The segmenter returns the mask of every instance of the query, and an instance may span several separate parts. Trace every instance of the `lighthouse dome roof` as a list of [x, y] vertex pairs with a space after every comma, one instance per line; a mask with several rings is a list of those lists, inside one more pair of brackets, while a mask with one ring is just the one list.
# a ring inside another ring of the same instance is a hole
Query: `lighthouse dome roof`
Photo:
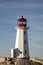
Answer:
[[22, 16], [22, 17], [18, 19], [18, 22], [24, 22], [25, 21], [26, 23], [27, 19], [26, 19]]

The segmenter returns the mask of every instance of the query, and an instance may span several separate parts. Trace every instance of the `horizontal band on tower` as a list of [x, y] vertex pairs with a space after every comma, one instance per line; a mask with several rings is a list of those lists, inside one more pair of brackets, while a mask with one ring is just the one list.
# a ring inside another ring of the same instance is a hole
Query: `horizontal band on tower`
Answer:
[[20, 28], [18, 29], [29, 29], [31, 27], [24, 27], [26, 28], [22, 27], [15, 27], [16, 29]]

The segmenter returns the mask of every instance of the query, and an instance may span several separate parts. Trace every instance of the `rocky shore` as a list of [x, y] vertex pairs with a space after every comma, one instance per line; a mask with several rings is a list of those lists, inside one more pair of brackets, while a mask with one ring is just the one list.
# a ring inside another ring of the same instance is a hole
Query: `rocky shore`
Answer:
[[7, 57], [9, 58], [4, 57], [0, 57], [0, 65], [43, 65], [43, 60], [38, 59], [36, 58], [24, 59], [13, 58]]

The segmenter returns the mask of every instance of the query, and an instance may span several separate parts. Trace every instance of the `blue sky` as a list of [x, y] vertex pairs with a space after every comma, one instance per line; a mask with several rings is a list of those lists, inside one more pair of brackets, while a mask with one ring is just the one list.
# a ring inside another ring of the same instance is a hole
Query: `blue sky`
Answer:
[[0, 0], [0, 56], [8, 56], [6, 57], [10, 56], [10, 49], [13, 48], [14, 48], [15, 44], [16, 34], [16, 30], [17, 29], [13, 28], [17, 26], [17, 19], [21, 17], [23, 15], [27, 20], [28, 25], [30, 28], [28, 31], [29, 46], [29, 50], [30, 54], [31, 57], [35, 57], [38, 58], [43, 59], [43, 0]]

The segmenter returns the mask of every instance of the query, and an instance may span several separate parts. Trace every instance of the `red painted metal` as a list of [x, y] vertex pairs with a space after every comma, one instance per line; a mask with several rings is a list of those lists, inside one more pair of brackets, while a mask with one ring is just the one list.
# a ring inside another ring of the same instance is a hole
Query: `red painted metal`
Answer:
[[18, 20], [18, 27], [26, 27], [27, 23], [27, 18], [26, 20], [23, 16], [19, 19]]
[[19, 21], [24, 22], [25, 21], [26, 23], [27, 19], [26, 19], [22, 16], [19, 20], [18, 18], [18, 22], [21, 22]]
[[26, 24], [18, 24], [18, 27], [26, 27]]

